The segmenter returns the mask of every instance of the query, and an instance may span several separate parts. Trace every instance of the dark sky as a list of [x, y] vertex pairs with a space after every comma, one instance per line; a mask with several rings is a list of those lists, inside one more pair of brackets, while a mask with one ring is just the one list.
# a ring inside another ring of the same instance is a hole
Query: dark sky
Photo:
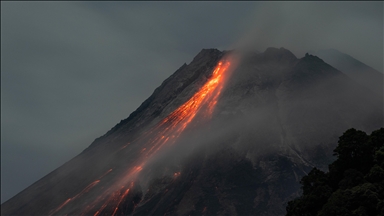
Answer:
[[378, 70], [383, 72], [383, 2], [159, 2], [7, 2], [1, 1], [1, 202], [5, 201], [82, 151], [96, 138], [102, 135], [137, 108], [162, 82], [184, 63], [189, 63], [202, 48], [231, 49], [235, 47], [251, 47], [263, 52], [267, 47], [285, 47], [301, 57], [309, 50], [335, 48], [354, 57]]

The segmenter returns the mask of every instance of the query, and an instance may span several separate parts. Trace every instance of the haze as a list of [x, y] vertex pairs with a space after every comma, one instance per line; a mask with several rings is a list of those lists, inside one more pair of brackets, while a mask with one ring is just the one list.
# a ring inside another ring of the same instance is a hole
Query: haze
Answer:
[[311, 50], [334, 48], [348, 54], [379, 71], [383, 72], [383, 2], [194, 2], [1, 2], [1, 173], [1, 199], [2, 203], [81, 152], [96, 138], [102, 135], [137, 108], [153, 91], [165, 79], [184, 63], [189, 63], [202, 48], [230, 49], [240, 47], [252, 48], [262, 52], [268, 47], [283, 47], [290, 50], [299, 58]]

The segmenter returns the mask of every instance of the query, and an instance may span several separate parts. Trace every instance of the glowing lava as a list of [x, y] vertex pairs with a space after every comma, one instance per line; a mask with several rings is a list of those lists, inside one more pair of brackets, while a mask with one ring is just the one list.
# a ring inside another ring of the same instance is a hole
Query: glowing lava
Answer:
[[86, 187], [79, 193], [73, 197], [71, 198], [69, 198], [62, 204], [57, 208], [50, 213], [50, 215], [52, 215], [59, 211], [61, 209], [70, 202], [86, 193], [97, 184], [101, 181], [99, 180], [97, 180], [93, 182]]
[[71, 198], [69, 198], [57, 208], [51, 211], [49, 215], [53, 215], [54, 214], [60, 210], [70, 202], [76, 199], [77, 198], [81, 197], [82, 195], [86, 193], [99, 183], [102, 178], [112, 171], [112, 169], [110, 169], [105, 173], [97, 180], [91, 183], [82, 190], [82, 191]]
[[[224, 85], [225, 73], [230, 65], [229, 61], [219, 62], [208, 81], [187, 101], [167, 116], [150, 130], [144, 133], [137, 141], [147, 143], [140, 150], [140, 157], [136, 166], [127, 171], [125, 175], [121, 177], [115, 182], [82, 211], [82, 215], [88, 214], [89, 211], [94, 211], [93, 216], [101, 215], [108, 206], [115, 206], [107, 211], [113, 211], [112, 215], [116, 214], [120, 205], [132, 189], [134, 181], [150, 159], [166, 144], [168, 145], [173, 144], [176, 140], [199, 113], [201, 113], [203, 117], [207, 118], [211, 116], [220, 94]], [[61, 210], [66, 205], [70, 202], [86, 193], [97, 184], [101, 181], [97, 180], [90, 184], [79, 193], [73, 197], [68, 199], [50, 214], [54, 214]], [[100, 179], [113, 170], [109, 169]], [[174, 177], [180, 176], [180, 172], [175, 172]], [[120, 148], [121, 151], [130, 143]], [[104, 203], [97, 209], [94, 208], [102, 203]], [[147, 141], [147, 137], [153, 137]], [[109, 198], [105, 200], [106, 196]], [[129, 185], [126, 189], [126, 185]]]
[[[202, 86], [198, 92], [194, 94], [191, 98], [177, 109], [170, 114], [164, 119], [154, 127], [150, 134], [154, 133], [156, 134], [154, 140], [147, 144], [152, 147], [146, 152], [146, 157], [150, 156], [157, 151], [166, 143], [172, 144], [180, 135], [191, 122], [201, 109], [206, 108], [205, 113], [203, 113], [205, 117], [210, 117], [212, 114], [215, 106], [217, 102], [219, 96], [224, 85], [223, 79], [225, 74], [224, 73], [228, 68], [230, 66], [230, 62], [224, 62], [226, 63], [219, 62], [212, 74], [212, 76], [205, 85]], [[156, 129], [160, 129], [156, 133]]]

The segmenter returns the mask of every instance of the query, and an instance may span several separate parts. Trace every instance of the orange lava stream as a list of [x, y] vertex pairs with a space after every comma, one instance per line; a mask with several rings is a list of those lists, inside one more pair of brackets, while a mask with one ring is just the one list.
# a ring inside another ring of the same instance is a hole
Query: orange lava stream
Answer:
[[123, 200], [128, 194], [130, 190], [133, 186], [133, 181], [130, 186], [130, 188], [126, 189], [122, 195], [121, 195], [119, 200], [112, 215], [113, 216], [115, 215], [117, 211], [120, 204]]
[[112, 194], [106, 202], [104, 202], [104, 203], [101, 207], [94, 215], [95, 216], [99, 215], [107, 206], [111, 200], [112, 201], [116, 196], [118, 191], [113, 193]]
[[97, 180], [93, 182], [86, 187], [79, 193], [74, 196], [75, 197], [69, 198], [62, 204], [56, 209], [51, 213], [49, 214], [51, 215], [55, 214], [57, 212], [70, 202], [86, 193], [93, 187], [101, 181], [99, 180]]
[[114, 169], [110, 169], [100, 177], [98, 178], [101, 179], [112, 171]]
[[118, 207], [122, 201], [128, 194], [130, 190], [130, 188], [128, 188], [122, 195], [119, 200], [119, 202], [118, 202], [112, 215], [113, 216], [115, 215], [118, 209]]
[[82, 191], [71, 198], [69, 198], [57, 208], [50, 213], [49, 215], [53, 215], [54, 214], [60, 210], [66, 205], [70, 202], [81, 196], [86, 193], [101, 181], [99, 180], [101, 179], [106, 175], [112, 171], [112, 169], [109, 169], [106, 173], [102, 175], [99, 179], [91, 183], [82, 190]]
[[57, 212], [61, 209], [72, 200], [72, 198], [68, 198], [67, 200], [56, 209], [51, 213], [49, 214], [52, 215]]
[[[116, 212], [121, 201], [126, 197], [133, 186], [133, 182], [131, 182], [130, 186], [127, 188], [125, 192], [121, 194], [120, 190], [124, 189], [125, 185], [120, 188], [116, 190], [113, 189], [113, 187], [105, 191], [97, 198], [93, 201], [91, 205], [84, 209], [84, 210], [81, 215], [85, 215], [91, 210], [106, 197], [110, 196], [96, 212], [93, 216], [96, 216], [102, 213], [105, 208], [111, 203], [119, 199], [118, 203], [115, 208]], [[126, 184], [126, 182], [131, 180], [135, 178], [139, 172], [143, 169], [142, 166], [135, 166], [127, 173], [125, 177], [119, 180], [120, 181], [114, 184], [121, 185]]]
[[[102, 193], [92, 204], [87, 206], [81, 214], [84, 215], [91, 210], [106, 197], [110, 196], [94, 214], [94, 216], [101, 214], [106, 207], [112, 202], [116, 203], [112, 216], [115, 215], [120, 204], [128, 194], [133, 186], [133, 181], [147, 163], [149, 158], [155, 155], [165, 144], [169, 145], [173, 144], [201, 110], [206, 118], [211, 116], [219, 96], [224, 85], [224, 79], [225, 73], [230, 65], [230, 62], [226, 61], [225, 63], [219, 62], [208, 81], [186, 102], [153, 127], [153, 129], [145, 133], [142, 139], [146, 139], [149, 135], [153, 138], [148, 141], [146, 146], [141, 149], [140, 154], [142, 154], [139, 164], [128, 171], [124, 177], [119, 179], [114, 185], [127, 185], [128, 181], [132, 183], [130, 185], [122, 194], [121, 191], [124, 187], [118, 189], [111, 187]], [[51, 213], [52, 214], [56, 213], [71, 201], [87, 192], [101, 180], [97, 180], [89, 185], [81, 192], [75, 196], [67, 200]], [[100, 177], [100, 179], [113, 170], [109, 169], [105, 174]], [[173, 174], [176, 178], [180, 173], [180, 172]], [[129, 143], [120, 149], [120, 150], [124, 149]]]
[[151, 156], [160, 149], [166, 143], [172, 144], [181, 134], [185, 129], [192, 121], [199, 111], [204, 107], [204, 103], [208, 102], [205, 117], [208, 117], [212, 115], [215, 106], [218, 98], [224, 85], [223, 81], [224, 77], [224, 73], [228, 68], [230, 66], [230, 62], [222, 63], [220, 61], [212, 74], [212, 76], [206, 84], [202, 86], [200, 90], [196, 93], [186, 102], [177, 109], [170, 114], [163, 120], [155, 126], [154, 130], [150, 132], [151, 134], [155, 130], [159, 128], [165, 128], [157, 132], [153, 141], [147, 144], [152, 147], [146, 152], [145, 156], [147, 157]]

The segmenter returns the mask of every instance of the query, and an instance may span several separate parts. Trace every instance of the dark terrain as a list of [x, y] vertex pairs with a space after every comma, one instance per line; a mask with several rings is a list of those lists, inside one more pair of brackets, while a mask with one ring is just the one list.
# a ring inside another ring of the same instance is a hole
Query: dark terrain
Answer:
[[[97, 139], [80, 154], [1, 205], [2, 215], [79, 215], [89, 208], [85, 214], [94, 215], [104, 202], [92, 207], [91, 203], [99, 196], [103, 194], [103, 189], [122, 177], [128, 168], [134, 166], [145, 143], [133, 141], [144, 136], [145, 131], [163, 119], [184, 103], [212, 76], [212, 72], [219, 60], [228, 55], [241, 55], [219, 98], [211, 119], [186, 130], [172, 148], [162, 153], [147, 166], [136, 180], [128, 195], [118, 205], [118, 210], [108, 204], [99, 215], [123, 214], [144, 215], [284, 215], [287, 202], [300, 195], [300, 179], [315, 166], [325, 171], [334, 158], [331, 151], [336, 147], [338, 138], [342, 132], [352, 127], [369, 132], [383, 126], [383, 98], [372, 90], [351, 79], [348, 74], [340, 71], [325, 62], [317, 56], [309, 55], [299, 59], [287, 49], [268, 48], [264, 53], [228, 51], [223, 52], [215, 49], [203, 49], [190, 64], [184, 64], [158, 87], [150, 97], [135, 111], [105, 134]], [[85, 190], [94, 180], [99, 180], [92, 189]], [[59, 208], [65, 201], [69, 200], [63, 207]]]

